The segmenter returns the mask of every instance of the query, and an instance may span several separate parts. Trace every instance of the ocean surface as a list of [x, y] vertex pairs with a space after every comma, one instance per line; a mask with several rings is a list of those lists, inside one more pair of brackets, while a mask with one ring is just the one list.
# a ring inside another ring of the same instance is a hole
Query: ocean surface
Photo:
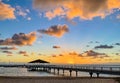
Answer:
[[[12, 68], [8, 67], [10, 68], [0, 67], [0, 76], [43, 76], [41, 77], [46, 76], [44, 77], [48, 76], [46, 77], [52, 76], [56, 76], [58, 75], [51, 74], [46, 72], [36, 71], [28, 71], [27, 68], [20, 68], [10, 67]], [[85, 72], [79, 72], [78, 75], [80, 77], [89, 77], [89, 74]], [[120, 77], [120, 76], [116, 75], [110, 75], [104, 74], [100, 74], [101, 77]], [[65, 71], [65, 75], [63, 76], [69, 76], [69, 72], [67, 71]], [[72, 76], [75, 77], [75, 72], [72, 72]], [[62, 76], [62, 71], [60, 71], [60, 75], [59, 76]], [[96, 74], [93, 74], [93, 77], [96, 77]]]

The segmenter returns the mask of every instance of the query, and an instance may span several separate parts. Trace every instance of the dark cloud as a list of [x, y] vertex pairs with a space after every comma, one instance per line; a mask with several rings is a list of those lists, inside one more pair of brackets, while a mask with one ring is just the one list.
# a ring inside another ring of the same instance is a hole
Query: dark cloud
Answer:
[[20, 54], [24, 56], [29, 56], [26, 51], [19, 51], [18, 54]]
[[78, 54], [79, 57], [83, 57], [83, 55], [82, 54]]
[[93, 41], [89, 41], [91, 42], [87, 42], [89, 43], [93, 43]]
[[119, 53], [115, 53], [115, 55], [120, 55]]
[[27, 54], [27, 52], [25, 51], [19, 51], [19, 54]]
[[66, 25], [56, 25], [52, 26], [45, 30], [46, 29], [41, 29], [37, 31], [41, 33], [43, 34], [46, 34], [51, 36], [58, 37], [58, 38], [63, 36], [65, 33], [69, 31], [68, 26]]
[[91, 50], [89, 51], [87, 51], [85, 52], [86, 56], [84, 57], [88, 57], [101, 58], [107, 57], [109, 56], [104, 53], [94, 52], [96, 51]]
[[39, 53], [37, 54], [41, 56], [45, 54]]
[[17, 50], [17, 48], [13, 46], [14, 47], [0, 47], [1, 50]]
[[24, 54], [23, 56], [30, 56], [28, 54]]
[[87, 43], [93, 44], [91, 43], [101, 43], [98, 41], [91, 41]]
[[101, 42], [95, 41], [95, 43], [99, 43]]
[[86, 47], [90, 47], [90, 45], [86, 45]]
[[101, 46], [96, 46], [93, 48], [98, 49], [110, 49], [114, 48], [114, 46], [104, 45], [99, 45]]
[[60, 46], [53, 46], [53, 48], [58, 49], [56, 48], [60, 48]]
[[115, 45], [119, 45], [120, 47], [120, 43], [115, 43]]
[[10, 51], [3, 51], [1, 52], [5, 53], [9, 55], [14, 54]]
[[52, 55], [52, 57], [56, 57], [56, 55]]
[[16, 45], [21, 46], [28, 45], [32, 45], [33, 43], [34, 41], [35, 43], [36, 37], [36, 33], [34, 32], [32, 32], [28, 34], [23, 33], [15, 34], [11, 37], [13, 38], [8, 38], [4, 40], [0, 40], [0, 45]]
[[59, 54], [59, 56], [65, 56], [63, 54]]

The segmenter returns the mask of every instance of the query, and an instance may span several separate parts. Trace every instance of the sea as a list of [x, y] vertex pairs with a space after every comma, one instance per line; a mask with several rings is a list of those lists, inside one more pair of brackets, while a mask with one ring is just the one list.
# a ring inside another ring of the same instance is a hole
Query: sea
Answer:
[[[56, 74], [50, 73], [39, 71], [28, 71], [27, 68], [22, 68], [18, 67], [20, 68], [16, 67], [0, 67], [0, 76], [32, 76], [45, 77], [58, 76], [58, 77], [61, 76], [62, 77], [63, 76], [62, 72], [64, 71], [60, 70], [60, 75], [59, 76]], [[89, 77], [90, 76], [89, 73], [85, 72], [78, 72], [78, 77]], [[119, 75], [112, 75], [104, 74], [100, 74], [100, 77], [120, 77]], [[69, 71], [65, 71], [64, 74], [64, 76], [69, 76]], [[73, 78], [74, 77], [76, 76], [76, 75], [74, 71], [72, 73]], [[93, 77], [96, 77], [96, 74], [93, 74]], [[53, 73], [53, 70], [52, 71]]]

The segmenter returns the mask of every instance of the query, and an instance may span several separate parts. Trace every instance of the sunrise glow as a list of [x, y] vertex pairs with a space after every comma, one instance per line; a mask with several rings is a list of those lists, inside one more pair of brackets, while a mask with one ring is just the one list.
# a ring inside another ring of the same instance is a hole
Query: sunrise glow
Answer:
[[77, 2], [73, 0], [56, 0], [58, 1], [50, 0], [0, 0], [0, 28], [1, 26], [0, 35], [0, 62], [28, 62], [33, 60], [40, 59], [48, 61], [52, 63], [73, 64], [86, 64], [109, 63], [120, 63], [120, 40], [119, 36], [120, 30], [120, 0], [97, 0], [99, 1], [91, 0], [78, 0]]

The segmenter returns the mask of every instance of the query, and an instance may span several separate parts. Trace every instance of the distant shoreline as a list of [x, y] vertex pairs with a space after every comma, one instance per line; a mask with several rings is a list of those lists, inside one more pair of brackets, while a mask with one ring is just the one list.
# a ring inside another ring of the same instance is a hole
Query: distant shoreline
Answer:
[[57, 77], [51, 76], [53, 77], [47, 76], [49, 77], [45, 76], [43, 77], [35, 76], [0, 76], [0, 83], [120, 83], [120, 77], [102, 77], [98, 78], [94, 77], [93, 78], [87, 77]]

